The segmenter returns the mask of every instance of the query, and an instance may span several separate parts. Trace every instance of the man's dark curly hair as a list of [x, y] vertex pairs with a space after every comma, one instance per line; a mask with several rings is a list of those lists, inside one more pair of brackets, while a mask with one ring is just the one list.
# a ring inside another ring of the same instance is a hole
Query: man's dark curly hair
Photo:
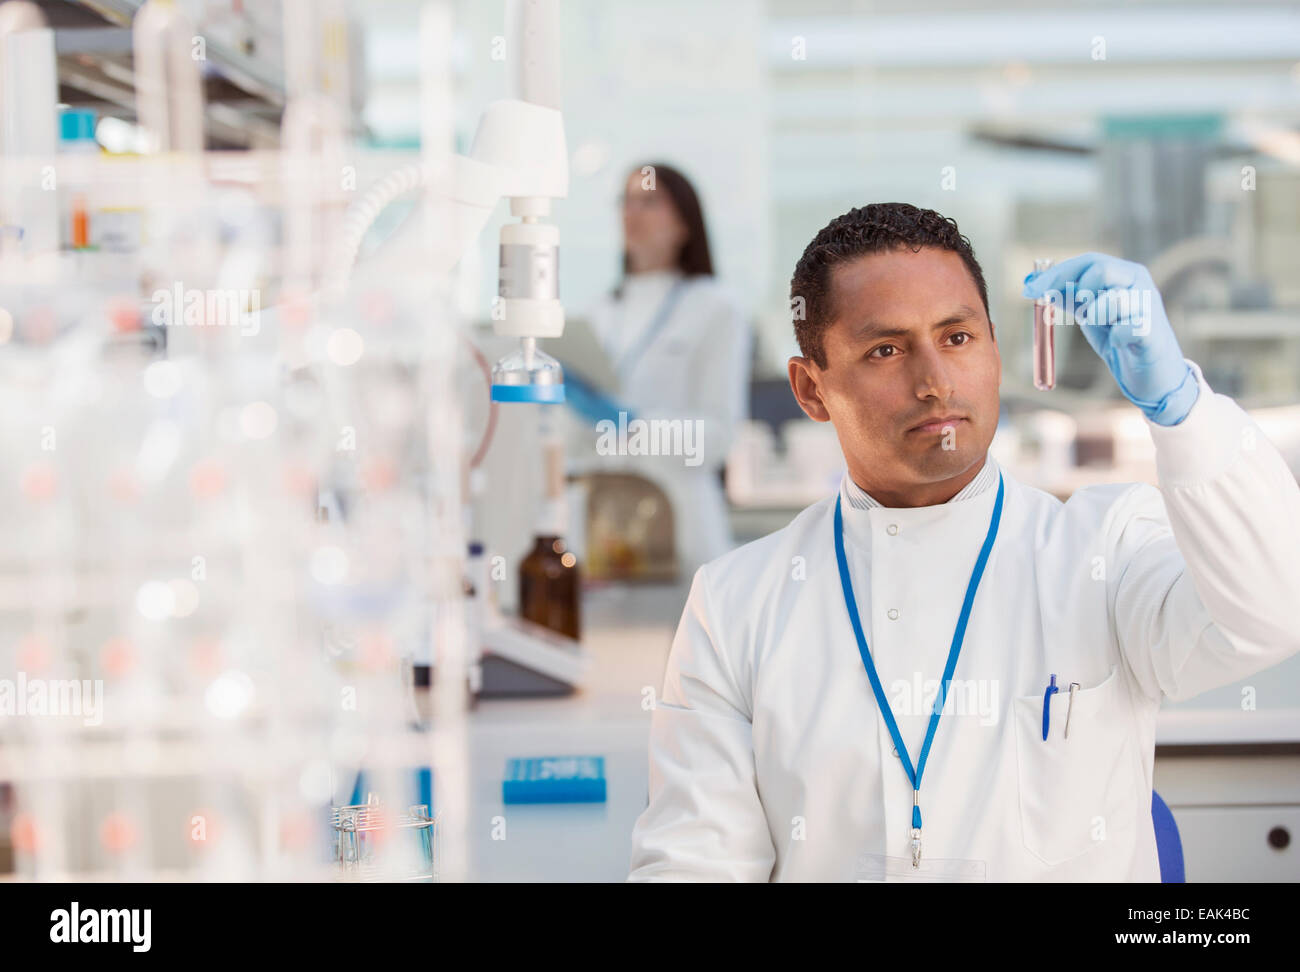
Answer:
[[[867, 254], [907, 247], [915, 252], [926, 246], [957, 252], [970, 271], [988, 316], [987, 288], [982, 271], [968, 239], [961, 234], [955, 221], [934, 211], [903, 203], [876, 203], [853, 209], [834, 219], [816, 234], [797, 263], [791, 282], [791, 300], [795, 334], [801, 353], [822, 368], [827, 366], [822, 338], [835, 313], [832, 296], [832, 271], [838, 265]], [[803, 297], [802, 308], [797, 299]]]

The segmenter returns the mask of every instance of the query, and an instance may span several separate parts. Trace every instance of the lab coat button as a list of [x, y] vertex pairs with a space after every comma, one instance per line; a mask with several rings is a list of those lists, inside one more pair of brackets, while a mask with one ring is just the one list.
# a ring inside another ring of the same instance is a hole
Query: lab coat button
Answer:
[[897, 620], [899, 616], [899, 611], [894, 608], [890, 608], [887, 613], [890, 620]]
[[892, 536], [896, 536], [898, 534], [899, 528], [897, 524], [889, 524], [887, 527], [887, 533]]

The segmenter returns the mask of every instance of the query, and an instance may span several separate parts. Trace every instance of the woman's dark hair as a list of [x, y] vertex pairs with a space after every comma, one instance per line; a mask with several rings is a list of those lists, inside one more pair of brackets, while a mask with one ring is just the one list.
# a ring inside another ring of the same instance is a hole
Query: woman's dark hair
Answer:
[[832, 300], [832, 272], [836, 266], [866, 254], [905, 248], [915, 252], [926, 246], [954, 252], [962, 259], [973, 279], [988, 317], [987, 283], [968, 239], [961, 234], [955, 221], [934, 211], [903, 203], [877, 203], [853, 209], [834, 219], [814, 237], [797, 263], [791, 282], [791, 301], [795, 334], [802, 354], [822, 368], [827, 367], [822, 338], [834, 315]]
[[[714, 271], [702, 209], [697, 193], [688, 179], [678, 170], [667, 164], [652, 162], [632, 171], [647, 179], [653, 174], [655, 191], [666, 191], [677, 212], [687, 227], [688, 235], [678, 257], [677, 266], [685, 277], [712, 276]], [[628, 254], [625, 249], [623, 256], [623, 271], [625, 275], [630, 271]]]

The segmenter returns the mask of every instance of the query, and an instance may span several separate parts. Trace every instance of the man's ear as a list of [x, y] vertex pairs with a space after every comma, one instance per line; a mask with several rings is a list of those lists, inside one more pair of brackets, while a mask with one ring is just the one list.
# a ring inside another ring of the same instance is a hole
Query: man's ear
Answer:
[[805, 357], [795, 356], [788, 360], [788, 375], [793, 394], [804, 412], [813, 420], [819, 422], [826, 422], [830, 420], [830, 416], [822, 398], [820, 383], [820, 372], [815, 363]]
[[993, 348], [997, 362], [998, 382], [998, 386], [1000, 389], [1002, 376], [1002, 363], [1000, 351], [996, 336], [995, 326], [990, 317], [990, 330], [993, 337]]

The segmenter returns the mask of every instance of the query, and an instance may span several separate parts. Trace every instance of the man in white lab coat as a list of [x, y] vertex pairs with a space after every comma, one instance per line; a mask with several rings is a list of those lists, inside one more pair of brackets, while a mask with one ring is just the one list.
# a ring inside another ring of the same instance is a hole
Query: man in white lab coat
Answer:
[[981, 270], [955, 222], [902, 203], [857, 208], [830, 222], [804, 251], [791, 284], [801, 354], [788, 365], [793, 393], [812, 420], [833, 422], [848, 468], [840, 489], [778, 531], [708, 563], [696, 573], [651, 722], [649, 804], [634, 829], [631, 880], [790, 880], [1159, 881], [1151, 808], [1155, 724], [1161, 698], [1182, 699], [1258, 672], [1300, 650], [1300, 488], [1279, 454], [1235, 401], [1213, 392], [1181, 351], [1145, 267], [1090, 253], [1026, 278], [1025, 296], [1061, 299], [1129, 398], [1145, 413], [1156, 448], [1159, 485], [1117, 484], [1080, 489], [1065, 503], [1013, 479], [987, 452], [997, 422], [1001, 365]]

